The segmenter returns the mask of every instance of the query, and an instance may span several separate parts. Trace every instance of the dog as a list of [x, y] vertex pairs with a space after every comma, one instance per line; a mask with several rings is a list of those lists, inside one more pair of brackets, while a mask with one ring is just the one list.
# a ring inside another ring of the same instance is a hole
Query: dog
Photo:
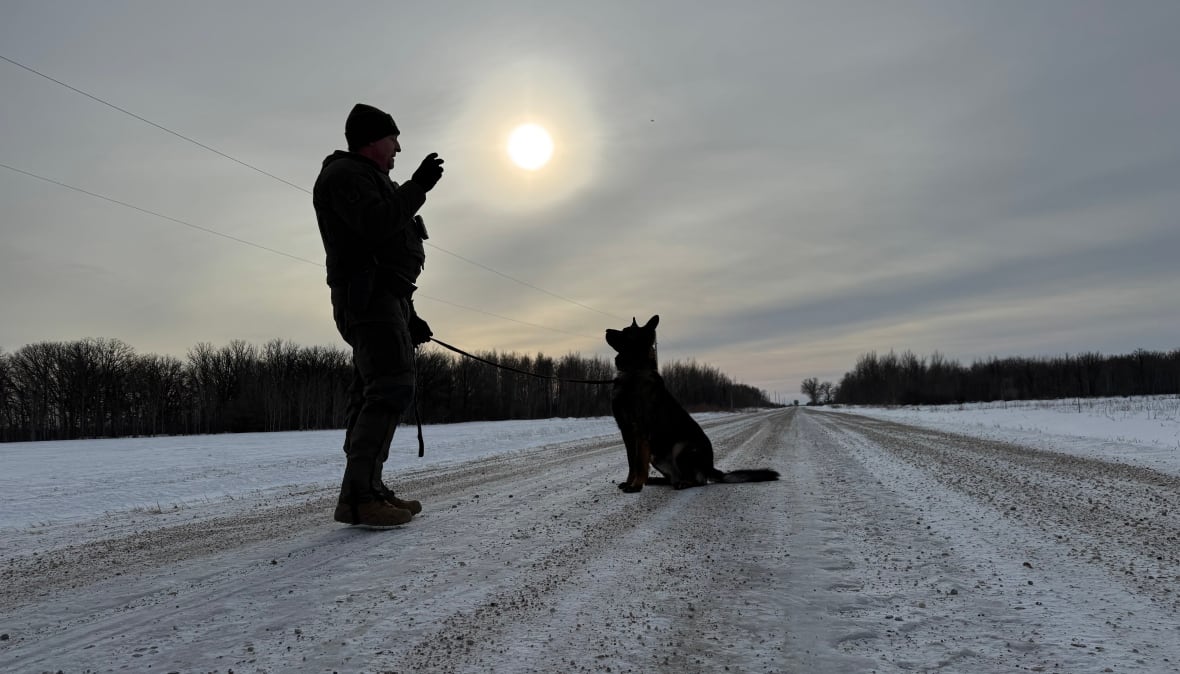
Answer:
[[[659, 316], [655, 315], [641, 328], [633, 317], [632, 325], [621, 330], [606, 329], [606, 341], [618, 354], [614, 360], [619, 373], [612, 384], [612, 411], [623, 438], [628, 458], [628, 477], [617, 486], [626, 493], [640, 492], [646, 484], [667, 484], [678, 490], [714, 482], [734, 483], [778, 480], [778, 471], [759, 469], [724, 472], [715, 468], [711, 441], [700, 426], [669, 392], [657, 370], [655, 343]], [[663, 477], [649, 477], [651, 467], [655, 468]]]

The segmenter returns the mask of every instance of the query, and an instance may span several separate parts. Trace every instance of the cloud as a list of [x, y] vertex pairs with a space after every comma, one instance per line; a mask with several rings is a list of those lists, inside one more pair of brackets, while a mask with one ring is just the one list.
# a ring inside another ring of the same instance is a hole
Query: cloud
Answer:
[[[0, 29], [7, 54], [308, 189], [323, 157], [341, 144], [344, 114], [358, 100], [388, 107], [405, 131], [395, 179], [406, 179], [424, 153], [441, 151], [448, 171], [423, 210], [433, 238], [419, 302], [435, 327], [465, 348], [605, 352], [601, 331], [635, 315], [661, 314], [662, 356], [706, 359], [746, 383], [793, 391], [802, 376], [838, 377], [863, 351], [895, 348], [961, 354], [995, 352], [1133, 348], [1174, 342], [1180, 274], [1173, 266], [1180, 167], [1180, 90], [1170, 85], [1180, 62], [1174, 31], [1180, 8], [1164, 4], [1112, 9], [1106, 3], [942, 4], [880, 13], [872, 4], [750, 3], [741, 11], [668, 2], [572, 6], [514, 3], [338, 7], [314, 4], [185, 6], [73, 3], [17, 6]], [[113, 335], [141, 348], [181, 354], [196, 341], [285, 338], [304, 343], [336, 343], [320, 269], [5, 172], [0, 175], [0, 284], [5, 315], [0, 343], [7, 350], [38, 340]], [[7, 64], [0, 64], [0, 156], [13, 165], [314, 261], [322, 256], [309, 196]], [[500, 144], [512, 121], [545, 116], [559, 146], [553, 171], [526, 176], [508, 167]], [[594, 309], [589, 310], [454, 258], [442, 248]]]

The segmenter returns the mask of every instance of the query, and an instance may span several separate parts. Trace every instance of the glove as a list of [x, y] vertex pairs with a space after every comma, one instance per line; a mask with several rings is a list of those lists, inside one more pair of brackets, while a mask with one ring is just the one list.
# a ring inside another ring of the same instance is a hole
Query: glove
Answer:
[[438, 157], [437, 153], [431, 153], [424, 158], [420, 165], [412, 175], [411, 180], [418, 184], [428, 193], [437, 183], [441, 177], [443, 172], [442, 165], [445, 161]]
[[408, 324], [408, 328], [413, 346], [416, 347], [429, 341], [433, 334], [428, 324], [422, 319], [416, 315], [410, 317]]

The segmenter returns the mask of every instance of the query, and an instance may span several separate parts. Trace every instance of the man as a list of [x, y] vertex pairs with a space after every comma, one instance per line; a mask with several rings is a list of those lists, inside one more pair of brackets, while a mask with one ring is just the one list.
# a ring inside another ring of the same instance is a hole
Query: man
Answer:
[[443, 161], [434, 153], [427, 156], [405, 184], [394, 183], [388, 175], [401, 148], [398, 129], [391, 115], [366, 104], [356, 104], [344, 125], [349, 151], [338, 150], [325, 159], [313, 191], [313, 202], [326, 255], [327, 276], [336, 327], [353, 352], [354, 378], [350, 393], [344, 450], [348, 460], [334, 517], [335, 521], [378, 529], [404, 524], [422, 510], [419, 501], [398, 499], [383, 481], [382, 472], [397, 423], [414, 398], [413, 349], [431, 338], [429, 326], [415, 314], [411, 298], [425, 259], [423, 241], [428, 237], [421, 218], [416, 214], [443, 173]]

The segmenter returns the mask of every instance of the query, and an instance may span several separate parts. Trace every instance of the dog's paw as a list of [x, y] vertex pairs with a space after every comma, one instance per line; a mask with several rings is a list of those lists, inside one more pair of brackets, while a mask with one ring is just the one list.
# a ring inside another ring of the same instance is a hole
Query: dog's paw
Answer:
[[640, 491], [644, 488], [641, 484], [636, 486], [625, 483], [619, 486], [624, 493], [635, 493]]
[[617, 484], [617, 486], [620, 490], [624, 490], [628, 487], [629, 483], [625, 481]]

